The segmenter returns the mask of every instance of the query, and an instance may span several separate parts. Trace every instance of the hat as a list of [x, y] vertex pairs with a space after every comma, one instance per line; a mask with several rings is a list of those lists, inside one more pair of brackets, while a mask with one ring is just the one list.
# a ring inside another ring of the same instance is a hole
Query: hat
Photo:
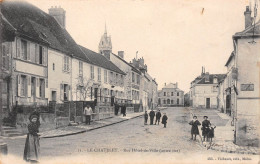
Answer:
[[30, 120], [34, 119], [32, 118], [37, 118], [38, 120], [39, 116], [34, 114], [30, 116], [29, 119]]
[[194, 115], [193, 118], [197, 118], [198, 117]]
[[208, 118], [208, 116], [204, 116], [203, 118]]

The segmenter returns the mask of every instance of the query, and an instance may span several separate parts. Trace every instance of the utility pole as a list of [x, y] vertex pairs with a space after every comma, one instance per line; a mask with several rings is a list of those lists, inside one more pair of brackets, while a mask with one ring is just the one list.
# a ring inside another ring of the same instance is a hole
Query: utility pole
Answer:
[[[8, 144], [4, 143], [2, 136], [3, 130], [3, 125], [2, 127], [3, 121], [3, 108], [2, 104], [3, 104], [2, 92], [0, 92], [0, 155], [3, 154], [7, 154], [7, 145]], [[2, 56], [3, 58], [2, 49], [2, 25], [0, 25], [0, 91], [4, 90], [3, 89], [3, 61]], [[2, 22], [2, 17], [0, 17], [0, 22]], [[0, 9], [1, 11], [1, 7]]]

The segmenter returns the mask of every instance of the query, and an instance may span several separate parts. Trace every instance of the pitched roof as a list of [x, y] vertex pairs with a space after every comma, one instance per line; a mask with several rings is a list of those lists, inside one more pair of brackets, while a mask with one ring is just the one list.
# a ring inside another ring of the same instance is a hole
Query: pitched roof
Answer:
[[86, 48], [82, 46], [79, 45], [79, 46], [84, 53], [87, 57], [92, 63], [93, 64], [107, 69], [124, 75], [126, 74], [121, 70], [114, 64], [112, 62], [102, 55]]
[[205, 81], [205, 76], [203, 76], [203, 78], [196, 84], [213, 84], [213, 81], [214, 77], [217, 77], [218, 81], [219, 81], [223, 80], [226, 76], [226, 74], [209, 74], [209, 82]]
[[225, 66], [229, 66], [228, 65], [234, 56], [235, 56], [234, 51], [233, 51], [230, 56], [225, 65]]
[[260, 20], [257, 20], [259, 21], [255, 23], [255, 28], [254, 25], [249, 26], [249, 27], [244, 30], [240, 32], [235, 33], [235, 36], [234, 34], [233, 38], [244, 37], [249, 37], [253, 36], [253, 32], [254, 34], [254, 36], [260, 36]]
[[67, 31], [59, 25], [55, 18], [49, 15], [40, 9], [26, 2], [22, 1], [5, 1], [1, 4], [2, 6], [1, 11], [3, 15], [17, 31], [16, 32], [18, 35], [24, 37], [33, 41], [48, 45], [51, 48], [59, 51], [68, 55], [73, 55], [89, 63], [90, 62]]
[[117, 55], [113, 53], [111, 54], [113, 55], [125, 63], [131, 67], [132, 71], [137, 72], [135, 73], [141, 74], [141, 72], [129, 63]]
[[0, 13], [1, 19], [0, 17], [1, 21], [0, 25], [1, 27], [1, 31], [2, 29], [0, 36], [1, 34], [1, 39], [4, 39], [2, 40], [3, 42], [8, 41], [14, 41], [15, 36], [15, 32], [16, 30], [8, 21], [2, 14], [3, 13]]

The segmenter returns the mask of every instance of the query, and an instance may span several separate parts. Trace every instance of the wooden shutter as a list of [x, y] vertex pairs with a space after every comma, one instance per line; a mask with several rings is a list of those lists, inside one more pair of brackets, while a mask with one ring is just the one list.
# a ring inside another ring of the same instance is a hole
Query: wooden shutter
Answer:
[[31, 44], [28, 40], [27, 42], [27, 60], [30, 61], [31, 60], [30, 51], [30, 44]]
[[17, 76], [17, 93], [19, 97], [21, 94], [21, 78], [19, 74]]
[[40, 83], [39, 78], [36, 78], [36, 97], [40, 97], [39, 87]]
[[21, 39], [17, 38], [17, 58], [21, 58]]
[[64, 85], [62, 84], [60, 84], [60, 100], [63, 101], [64, 99]]
[[36, 63], [39, 64], [39, 45], [37, 44], [35, 44], [35, 53]]
[[31, 77], [29, 76], [27, 76], [27, 96], [30, 97], [31, 97]]
[[34, 62], [36, 61], [35, 56], [35, 44], [31, 42], [30, 45], [30, 59], [33, 63]]
[[45, 46], [43, 49], [43, 58], [44, 66], [47, 66], [48, 59], [47, 56], [47, 48]]
[[45, 79], [45, 98], [48, 98], [49, 93], [48, 86], [48, 79]]

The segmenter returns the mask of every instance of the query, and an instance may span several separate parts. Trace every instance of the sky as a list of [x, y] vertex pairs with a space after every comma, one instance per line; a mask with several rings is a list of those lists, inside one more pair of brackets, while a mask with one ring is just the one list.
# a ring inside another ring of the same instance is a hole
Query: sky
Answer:
[[148, 67], [148, 73], [155, 78], [158, 84], [158, 89], [161, 89], [165, 83], [178, 82], [178, 87], [186, 92], [189, 92], [190, 82], [200, 74], [203, 65], [208, 73], [226, 73], [225, 63], [233, 50], [233, 45], [232, 36], [237, 32], [244, 30], [244, 13], [246, 6], [250, 4], [249, 0], [162, 0], [79, 0], [25, 0], [48, 13], [48, 9], [52, 6], [62, 7], [66, 12], [66, 28], [77, 43], [92, 50], [97, 52], [100, 39], [104, 32], [106, 23], [108, 35], [111, 35], [113, 49], [113, 53], [117, 54], [121, 50], [125, 52], [125, 60], [129, 62], [135, 57], [138, 50], [138, 58], [142, 56]]

